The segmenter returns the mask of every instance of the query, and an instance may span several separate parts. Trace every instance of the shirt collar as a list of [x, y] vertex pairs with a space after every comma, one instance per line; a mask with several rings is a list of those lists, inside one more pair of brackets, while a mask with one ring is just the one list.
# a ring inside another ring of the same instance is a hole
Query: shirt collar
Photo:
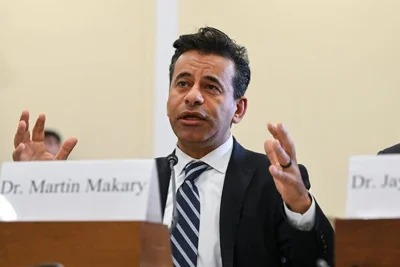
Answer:
[[[233, 138], [231, 134], [227, 141], [220, 146], [209, 153], [202, 158], [200, 160], [206, 163], [214, 169], [223, 174], [227, 173], [226, 172], [231, 155], [233, 146]], [[185, 153], [176, 146], [176, 155], [178, 159], [178, 163], [175, 167], [175, 171], [177, 175], [180, 175], [183, 171], [186, 165], [191, 161], [196, 160]]]

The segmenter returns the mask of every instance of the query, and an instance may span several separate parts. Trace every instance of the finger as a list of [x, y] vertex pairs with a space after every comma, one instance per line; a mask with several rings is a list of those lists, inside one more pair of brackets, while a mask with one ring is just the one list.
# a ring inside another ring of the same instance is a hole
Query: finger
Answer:
[[24, 120], [20, 120], [18, 125], [16, 135], [15, 133], [14, 140], [14, 148], [17, 148], [17, 145], [18, 147], [20, 143], [22, 143], [25, 137], [26, 123]]
[[266, 140], [264, 144], [264, 149], [266, 154], [268, 158], [272, 165], [273, 164], [279, 164], [278, 158], [277, 157], [275, 153], [275, 151], [273, 147], [273, 141], [271, 140]]
[[[280, 166], [285, 166], [291, 163], [291, 159], [284, 149], [282, 147], [279, 141], [280, 140], [274, 140], [273, 143], [273, 149], [277, 158], [278, 162], [279, 162]], [[290, 168], [289, 166], [288, 170]]]
[[13, 153], [12, 156], [14, 161], [20, 161], [22, 152], [23, 152], [25, 148], [25, 144], [24, 143], [20, 143], [16, 148]]
[[282, 183], [283, 184], [291, 184], [295, 182], [291, 177], [290, 174], [287, 173], [279, 169], [277, 166], [271, 165], [269, 168], [269, 170], [274, 179], [275, 179]]
[[44, 140], [45, 135], [44, 132], [45, 120], [45, 116], [44, 114], [40, 114], [32, 130], [32, 141], [41, 142], [45, 141]]
[[23, 110], [20, 117], [20, 121], [25, 121], [26, 125], [27, 125], [27, 130], [29, 126], [29, 112], [28, 110], [24, 110], [24, 112]]
[[21, 115], [21, 119], [19, 120], [24, 120], [26, 124], [26, 128], [25, 131], [28, 132], [29, 130], [29, 111], [25, 110], [26, 111], [23, 111]]
[[77, 139], [75, 138], [71, 138], [67, 140], [66, 140], [61, 147], [55, 158], [58, 160], [66, 160], [76, 145], [77, 143]]
[[23, 111], [23, 113], [26, 113], [25, 117], [27, 118], [24, 120], [26, 124], [25, 132], [24, 141], [25, 142], [26, 142], [30, 141], [30, 137], [29, 124], [29, 111]]
[[278, 135], [277, 131], [276, 126], [270, 123], [267, 124], [268, 129], [272, 136], [276, 139]]
[[22, 141], [26, 142], [30, 141], [30, 132], [28, 129], [26, 132], [25, 130], [24, 140]]
[[27, 130], [28, 130], [29, 124], [29, 111], [25, 110], [23, 111], [22, 111], [17, 129], [17, 131], [14, 137], [14, 147], [16, 148], [24, 139], [25, 135], [24, 135]]
[[277, 126], [277, 136], [280, 143], [282, 147], [287, 153], [292, 160], [294, 160], [296, 159], [295, 150], [294, 144], [283, 124], [279, 123]]

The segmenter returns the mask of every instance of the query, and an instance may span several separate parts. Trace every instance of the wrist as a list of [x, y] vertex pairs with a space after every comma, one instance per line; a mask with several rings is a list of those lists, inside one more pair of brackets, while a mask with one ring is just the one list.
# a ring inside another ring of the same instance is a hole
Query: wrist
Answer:
[[312, 200], [310, 195], [307, 191], [307, 194], [303, 197], [293, 203], [286, 203], [289, 209], [294, 212], [296, 213], [303, 214], [308, 211], [312, 204]]

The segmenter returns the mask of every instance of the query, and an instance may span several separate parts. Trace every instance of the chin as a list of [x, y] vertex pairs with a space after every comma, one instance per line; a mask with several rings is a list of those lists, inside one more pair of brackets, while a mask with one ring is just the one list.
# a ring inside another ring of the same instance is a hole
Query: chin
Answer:
[[183, 135], [177, 138], [183, 142], [188, 143], [199, 143], [204, 142], [208, 139], [204, 136], [198, 135]]
[[183, 132], [179, 132], [181, 133], [177, 134], [178, 139], [183, 143], [189, 143], [187, 144], [194, 143], [203, 143], [207, 141], [209, 137], [209, 135], [204, 134], [200, 131], [191, 131], [189, 132], [185, 131]]

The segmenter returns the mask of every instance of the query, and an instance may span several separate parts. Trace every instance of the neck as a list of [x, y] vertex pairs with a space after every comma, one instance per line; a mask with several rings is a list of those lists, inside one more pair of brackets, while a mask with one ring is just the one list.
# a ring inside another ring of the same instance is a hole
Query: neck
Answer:
[[180, 150], [191, 157], [195, 159], [200, 159], [211, 152], [216, 149], [223, 144], [229, 139], [230, 135], [229, 133], [226, 137], [218, 141], [208, 142], [192, 143], [194, 142], [186, 142], [183, 140], [178, 140], [178, 146]]

